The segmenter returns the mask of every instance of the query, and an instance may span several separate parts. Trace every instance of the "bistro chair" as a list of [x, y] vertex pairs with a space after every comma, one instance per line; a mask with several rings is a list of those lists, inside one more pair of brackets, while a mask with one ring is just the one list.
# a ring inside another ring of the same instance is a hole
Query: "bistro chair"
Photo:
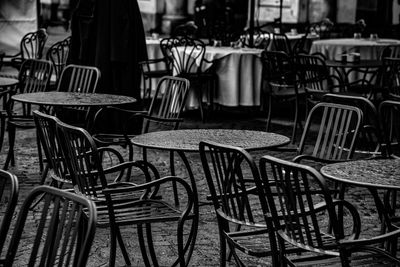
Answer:
[[54, 80], [52, 77], [52, 85], [56, 90], [59, 79], [64, 68], [67, 64], [71, 42], [71, 35], [63, 40], [57, 42], [52, 45], [47, 51], [46, 55], [46, 59], [50, 61], [53, 65], [53, 66], [54, 74], [53, 72]]
[[[185, 106], [189, 87], [189, 81], [183, 78], [167, 76], [160, 79], [153, 97], [148, 111], [136, 111], [118, 108], [119, 107], [105, 107], [101, 109], [95, 114], [92, 126], [90, 131], [98, 146], [103, 146], [118, 145], [129, 149], [128, 160], [133, 161], [133, 146], [130, 141], [135, 135], [157, 130], [178, 129], [183, 121], [181, 114]], [[104, 124], [104, 120], [109, 116], [119, 118], [117, 124], [110, 133], [108, 127]]]
[[[260, 161], [260, 167], [261, 179], [255, 179], [259, 198], [263, 207], [270, 207], [262, 211], [267, 222], [272, 220], [279, 246], [279, 259], [281, 266], [374, 266], [379, 265], [396, 266], [400, 265], [400, 260], [380, 246], [382, 242], [389, 241], [399, 238], [400, 230], [396, 228], [386, 234], [367, 238], [359, 238], [361, 227], [361, 219], [356, 207], [345, 200], [332, 198], [326, 180], [317, 170], [312, 167], [287, 161], [270, 156], [263, 156]], [[297, 249], [297, 253], [289, 253], [288, 248]], [[344, 208], [346, 212], [341, 215], [340, 211]]]
[[[297, 149], [297, 156], [292, 160], [298, 162], [308, 160], [325, 164], [341, 161], [349, 160], [353, 157], [363, 118], [363, 112], [357, 107], [338, 104], [321, 102], [312, 108], [307, 118], [299, 145]], [[317, 127], [317, 132], [316, 137], [311, 131], [311, 127]]]
[[[153, 82], [165, 76], [172, 76], [172, 61], [171, 57], [168, 53], [166, 48], [166, 44], [169, 40], [165, 38], [160, 41], [160, 49], [163, 55], [164, 56], [160, 58], [150, 59], [138, 63], [141, 69], [143, 86], [142, 91], [142, 99], [145, 101], [151, 101], [153, 86]], [[162, 67], [159, 66], [162, 65]]]
[[28, 33], [22, 37], [20, 44], [20, 50], [17, 54], [13, 55], [5, 55], [3, 64], [7, 66], [11, 66], [19, 70], [23, 62], [27, 59], [41, 59], [43, 55], [44, 48], [48, 38], [48, 35], [45, 28], [41, 28], [36, 31]]
[[[100, 78], [101, 74], [99, 69], [95, 67], [71, 64], [65, 67], [62, 72], [58, 84], [57, 91], [62, 92], [72, 92], [86, 94], [91, 93], [95, 93], [97, 88], [98, 82]], [[59, 119], [65, 122], [79, 126], [86, 126], [89, 119], [91, 110], [87, 107], [62, 107], [54, 111]]]
[[291, 56], [293, 55], [292, 47], [291, 46], [288, 37], [287, 38], [286, 34], [280, 33], [272, 33], [272, 42], [274, 51], [281, 51]]
[[362, 121], [358, 139], [355, 150], [355, 157], [359, 158], [360, 157], [373, 157], [381, 155], [382, 152], [381, 147], [383, 140], [382, 132], [377, 108], [375, 106], [370, 100], [366, 98], [361, 96], [338, 94], [325, 94], [322, 101], [327, 102], [340, 104], [358, 107], [362, 112]]
[[173, 29], [172, 34], [173, 37], [185, 37], [196, 38], [197, 36], [198, 26], [193, 22], [195, 21], [188, 21], [188, 22], [181, 24], [178, 25]]
[[[19, 81], [19, 89], [18, 93], [24, 93], [43, 92], [47, 90], [50, 80], [52, 72], [52, 65], [48, 60], [28, 59], [23, 62], [20, 70], [18, 79]], [[8, 119], [7, 123], [9, 144], [9, 150], [5, 161], [4, 168], [6, 171], [10, 165], [15, 166], [14, 151], [16, 132], [17, 129], [34, 129], [35, 127], [32, 115], [32, 106], [29, 104], [22, 104], [22, 108], [17, 110], [14, 106], [14, 102], [11, 98], [7, 105], [8, 113]], [[42, 164], [42, 156], [40, 146], [40, 141], [37, 136], [38, 151], [40, 164]], [[40, 165], [40, 169], [42, 170], [44, 166]]]
[[[31, 191], [24, 201], [20, 210], [18, 216], [6, 257], [2, 262], [5, 266], [86, 266], [96, 229], [97, 211], [94, 202], [84, 197], [77, 194], [62, 191], [53, 187], [43, 186], [38, 186]], [[23, 259], [27, 259], [27, 262], [19, 262]], [[40, 199], [39, 205], [34, 204]], [[38, 221], [31, 221], [36, 217]]]
[[2, 216], [0, 222], [0, 258], [4, 258], [3, 249], [6, 242], [9, 238], [10, 234], [9, 233], [10, 223], [13, 219], [15, 209], [17, 204], [19, 191], [19, 182], [17, 177], [13, 174], [4, 170], [0, 170], [0, 203], [2, 212]]
[[[110, 252], [109, 265], [114, 267], [116, 256], [116, 246], [118, 242], [124, 259], [127, 265], [132, 265], [121, 234], [121, 226], [136, 225], [139, 243], [143, 258], [144, 266], [158, 266], [156, 253], [153, 241], [152, 224], [156, 223], [177, 222], [177, 258], [173, 265], [187, 266], [193, 249], [197, 229], [192, 227], [189, 234], [184, 236], [185, 232], [184, 227], [188, 220], [197, 225], [193, 221], [196, 217], [192, 213], [194, 196], [191, 187], [182, 178], [171, 176], [160, 178], [158, 172], [154, 166], [144, 161], [125, 162], [104, 170], [102, 165], [101, 152], [102, 148], [98, 148], [93, 138], [85, 129], [59, 122], [57, 127], [64, 155], [75, 189], [80, 195], [85, 196], [95, 202], [98, 215], [97, 227], [110, 229]], [[180, 189], [177, 196], [181, 200], [179, 208], [173, 204], [173, 194], [169, 190], [170, 183], [178, 183]], [[122, 176], [128, 172], [138, 174], [134, 178]], [[114, 173], [120, 174], [116, 179], [110, 180], [108, 175]], [[133, 168], [140, 173], [134, 172]]]
[[[220, 246], [220, 266], [225, 266], [228, 259], [227, 254], [227, 247], [234, 258], [236, 266], [245, 266], [240, 256], [239, 251], [245, 254], [255, 257], [271, 257], [274, 264], [277, 264], [277, 245], [275, 241], [274, 233], [271, 227], [271, 221], [265, 223], [263, 218], [260, 213], [261, 208], [257, 199], [257, 193], [254, 186], [254, 180], [259, 180], [259, 173], [256, 165], [251, 155], [241, 148], [210, 142], [200, 142], [199, 147], [201, 160], [218, 223]], [[263, 210], [267, 209], [266, 205]]]
[[274, 103], [289, 102], [294, 103], [294, 117], [292, 134], [290, 142], [295, 143], [297, 127], [298, 128], [302, 129], [302, 125], [299, 119], [300, 107], [300, 99], [301, 95], [304, 95], [304, 91], [299, 86], [296, 75], [294, 63], [289, 55], [282, 51], [263, 51], [261, 58], [263, 65], [263, 77], [262, 81], [263, 83], [262, 88], [265, 93], [267, 108], [267, 118], [266, 131], [269, 131], [271, 122], [273, 106]]
[[308, 112], [310, 107], [321, 101], [323, 95], [327, 93], [340, 93], [344, 91], [341, 84], [340, 79], [335, 76], [330, 74], [329, 68], [325, 65], [325, 59], [320, 55], [309, 55], [300, 53], [296, 55], [294, 60], [296, 67], [296, 71], [301, 83], [301, 85], [304, 89], [306, 94], [306, 115]]
[[209, 72], [203, 70], [203, 65], [205, 61], [204, 57], [206, 49], [206, 45], [199, 39], [195, 39], [188, 37], [171, 37], [166, 43], [166, 47], [168, 54], [172, 57], [173, 67], [173, 75], [179, 77], [188, 79], [190, 82], [190, 87], [193, 94], [189, 93], [188, 101], [192, 99], [191, 96], [193, 96], [199, 107], [202, 121], [205, 119], [203, 108], [203, 96], [207, 95], [207, 101], [209, 101], [212, 108], [213, 106], [213, 99], [214, 89], [216, 88], [217, 78], [215, 73], [211, 71]]
[[400, 58], [385, 57], [383, 58], [382, 77], [382, 85], [383, 89], [382, 94], [382, 98], [385, 100], [393, 100], [397, 101], [400, 100]]

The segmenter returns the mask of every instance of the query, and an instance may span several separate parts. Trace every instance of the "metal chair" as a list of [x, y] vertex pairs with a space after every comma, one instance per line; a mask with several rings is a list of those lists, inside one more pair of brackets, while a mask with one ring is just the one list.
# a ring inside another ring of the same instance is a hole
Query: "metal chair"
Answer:
[[400, 58], [385, 57], [383, 58], [382, 77], [382, 90], [383, 88], [382, 95], [383, 99], [390, 100], [400, 100]]
[[272, 33], [272, 37], [273, 49], [275, 51], [282, 51], [287, 54], [291, 56], [293, 55], [292, 47], [291, 46], [288, 37], [287, 38], [286, 34], [280, 33]]
[[[25, 200], [20, 210], [10, 243], [6, 257], [3, 262], [4, 266], [79, 266], [84, 267], [87, 263], [91, 247], [96, 232], [97, 211], [94, 202], [82, 196], [46, 186], [38, 186], [31, 191]], [[38, 218], [37, 222], [30, 222], [31, 218]], [[23, 252], [27, 257], [16, 257]], [[28, 259], [28, 262], [21, 262], [23, 258]], [[40, 199], [40, 205], [34, 204]]]
[[48, 38], [48, 35], [45, 28], [41, 28], [36, 31], [28, 33], [22, 37], [20, 44], [20, 50], [17, 54], [13, 55], [5, 55], [4, 58], [3, 64], [7, 66], [11, 66], [19, 70], [23, 62], [27, 59], [41, 59], [43, 55], [44, 47]]
[[[109, 266], [115, 266], [117, 241], [127, 265], [132, 265], [119, 228], [129, 225], [136, 225], [139, 243], [143, 258], [144, 266], [158, 266], [152, 235], [152, 223], [177, 222], [177, 258], [173, 265], [187, 266], [191, 255], [197, 230], [192, 227], [186, 239], [187, 243], [184, 242], [184, 226], [187, 221], [197, 218], [192, 213], [194, 196], [188, 183], [179, 177], [171, 176], [161, 178], [153, 165], [143, 161], [125, 162], [107, 169], [103, 169], [101, 155], [103, 149], [116, 150], [111, 148], [98, 148], [92, 137], [85, 129], [73, 126], [60, 122], [57, 127], [62, 145], [62, 149], [75, 189], [80, 194], [95, 201], [99, 214], [97, 226], [110, 229], [110, 253]], [[177, 197], [181, 200], [180, 207], [174, 206], [173, 195], [168, 189], [172, 183], [177, 183], [180, 187]], [[112, 181], [108, 180], [108, 176], [113, 173], [122, 174]], [[122, 176], [129, 170], [129, 174], [136, 173], [135, 178]], [[135, 172], [132, 168], [137, 169], [139, 173]], [[142, 232], [144, 226], [146, 234]]]
[[[359, 136], [363, 115], [362, 111], [358, 107], [322, 102], [313, 107], [308, 115], [297, 151], [298, 155], [292, 161], [299, 162], [305, 160], [309, 160], [321, 163], [331, 163], [346, 160], [350, 160], [353, 156], [356, 147], [356, 143]], [[311, 128], [317, 126], [317, 136], [312, 135]]]
[[210, 106], [213, 107], [213, 92], [216, 87], [217, 78], [215, 73], [211, 71], [209, 72], [203, 70], [204, 58], [206, 47], [204, 43], [199, 39], [195, 39], [188, 37], [173, 37], [168, 39], [165, 45], [169, 55], [171, 56], [173, 64], [173, 74], [179, 77], [188, 79], [190, 81], [190, 85], [199, 106], [202, 121], [205, 119], [203, 108], [203, 97], [206, 93], [208, 97], [207, 98], [210, 103]]
[[[189, 81], [183, 78], [167, 76], [160, 79], [153, 97], [148, 111], [138, 111], [123, 109], [115, 107], [104, 107], [97, 112], [94, 117], [90, 132], [98, 145], [102, 146], [119, 145], [123, 147], [127, 147], [129, 151], [129, 161], [133, 160], [133, 147], [130, 140], [133, 136], [141, 133], [145, 133], [156, 130], [174, 129], [178, 129], [183, 120], [181, 114], [185, 105], [189, 87]], [[118, 118], [118, 121], [114, 122], [111, 133], [103, 121], [110, 117]]]
[[[58, 84], [57, 91], [63, 92], [90, 93], [95, 93], [101, 74], [99, 69], [95, 67], [71, 64], [65, 67], [62, 72]], [[89, 119], [91, 110], [87, 107], [63, 107], [53, 112], [56, 112], [59, 119], [65, 122], [79, 126], [86, 126]]]
[[[380, 264], [389, 266], [400, 265], [400, 260], [380, 246], [382, 242], [394, 240], [398, 238], [400, 234], [399, 228], [393, 228], [391, 232], [370, 238], [359, 238], [361, 226], [361, 218], [355, 206], [345, 200], [332, 198], [326, 181], [322, 175], [312, 167], [287, 161], [270, 156], [263, 156], [260, 161], [260, 167], [261, 179], [255, 179], [259, 198], [264, 207], [269, 207], [269, 209], [263, 209], [263, 213], [267, 222], [272, 220], [279, 246], [279, 261], [282, 266], [312, 266], [370, 266]], [[289, 253], [288, 248], [297, 249], [297, 253]], [[344, 208], [346, 213], [339, 213]]]
[[258, 211], [261, 209], [266, 210], [266, 206], [261, 208], [257, 198], [257, 190], [255, 192], [254, 181], [260, 179], [257, 167], [252, 157], [243, 149], [236, 147], [219, 144], [212, 142], [200, 142], [199, 147], [201, 160], [217, 219], [219, 232], [220, 246], [220, 266], [225, 266], [227, 260], [227, 247], [232, 254], [237, 266], [245, 266], [238, 251], [254, 257], [271, 257], [273, 264], [277, 264], [278, 251], [271, 222], [265, 222], [264, 218]]
[[[47, 90], [50, 80], [52, 72], [52, 65], [49, 61], [34, 59], [27, 59], [22, 64], [19, 74], [19, 93], [43, 92]], [[8, 114], [8, 119], [7, 123], [9, 142], [9, 150], [5, 161], [4, 168], [6, 171], [11, 163], [12, 167], [15, 165], [14, 152], [16, 129], [33, 129], [35, 127], [32, 115], [32, 108], [30, 104], [22, 104], [22, 107], [17, 114], [14, 106], [14, 102], [11, 98], [7, 106]], [[38, 149], [40, 164], [42, 163], [41, 149]], [[38, 148], [40, 148], [40, 142], [38, 138], [37, 139]], [[40, 169], [42, 170], [43, 166], [41, 164]]]
[[64, 68], [67, 64], [68, 57], [71, 44], [71, 36], [70, 36], [66, 38], [65, 39], [55, 43], [48, 49], [46, 55], [46, 59], [52, 62], [53, 66], [54, 74], [54, 80], [52, 79], [53, 84], [55, 89], [57, 88], [58, 82], [62, 72]]
[[302, 125], [299, 119], [300, 107], [300, 99], [301, 95], [304, 95], [304, 90], [301, 90], [297, 81], [296, 73], [294, 63], [289, 55], [282, 51], [263, 51], [261, 58], [263, 63], [263, 83], [262, 88], [265, 93], [267, 108], [267, 119], [266, 130], [269, 131], [271, 122], [273, 104], [283, 102], [294, 102], [294, 117], [292, 134], [291, 138], [291, 142], [295, 144], [297, 126], [302, 130]]
[[[163, 55], [161, 58], [149, 59], [148, 60], [139, 62], [139, 65], [141, 69], [143, 86], [142, 91], [143, 91], [142, 96], [143, 101], [151, 101], [153, 86], [153, 82], [165, 76], [172, 76], [172, 62], [171, 58], [166, 50], [165, 43], [169, 40], [165, 38], [160, 41], [160, 49]], [[162, 66], [164, 67], [160, 67], [160, 63]]]
[[0, 258], [4, 258], [3, 249], [6, 242], [9, 238], [10, 234], [9, 235], [10, 222], [12, 221], [16, 205], [17, 205], [19, 190], [19, 185], [18, 178], [13, 174], [4, 170], [0, 170], [0, 201], [3, 213], [0, 224]]

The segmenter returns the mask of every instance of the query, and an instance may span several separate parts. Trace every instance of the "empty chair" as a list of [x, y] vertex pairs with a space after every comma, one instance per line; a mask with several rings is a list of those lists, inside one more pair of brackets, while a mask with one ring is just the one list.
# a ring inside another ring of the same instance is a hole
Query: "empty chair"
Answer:
[[[394, 226], [388, 234], [359, 239], [361, 223], [361, 219], [356, 207], [345, 200], [332, 199], [326, 180], [322, 175], [312, 167], [287, 161], [270, 156], [263, 156], [260, 161], [260, 171], [262, 179], [255, 179], [262, 207], [269, 207], [263, 211], [267, 223], [272, 219], [279, 247], [279, 259], [282, 266], [294, 266], [298, 265], [305, 266], [374, 266], [379, 265], [398, 266], [400, 261], [395, 255], [391, 254], [381, 246], [382, 242], [393, 240], [399, 238], [400, 230]], [[297, 249], [297, 253], [290, 253], [289, 248]], [[339, 213], [342, 207], [348, 212]]]
[[[108, 169], [103, 169], [101, 157], [101, 148], [98, 148], [92, 137], [85, 129], [72, 126], [61, 122], [56, 125], [62, 146], [62, 150], [67, 163], [68, 171], [71, 175], [75, 190], [80, 194], [95, 201], [99, 215], [97, 223], [97, 227], [109, 228], [110, 234], [110, 247], [109, 266], [115, 266], [117, 241], [126, 264], [132, 265], [121, 234], [121, 228], [128, 225], [137, 227], [138, 239], [143, 258], [144, 266], [157, 266], [157, 254], [154, 247], [152, 228], [152, 223], [176, 222], [177, 257], [173, 265], [187, 266], [192, 252], [197, 229], [193, 228], [197, 223], [193, 222], [197, 217], [192, 213], [194, 196], [188, 183], [181, 178], [173, 176], [160, 178], [158, 172], [154, 166], [144, 161], [126, 162], [116, 165]], [[174, 193], [166, 190], [171, 187], [171, 183], [178, 184], [176, 195], [181, 201], [178, 208], [174, 203]], [[188, 220], [192, 222], [192, 227], [187, 236], [184, 227]], [[133, 168], [138, 171], [127, 172], [137, 174], [133, 177], [124, 177], [128, 170]], [[107, 179], [111, 173], [121, 174], [112, 181]]]
[[[95, 93], [101, 74], [99, 69], [95, 67], [71, 64], [65, 67], [62, 72], [59, 81], [57, 91], [64, 92], [89, 93]], [[90, 108], [86, 107], [61, 107], [58, 112], [57, 115], [62, 121], [80, 126], [85, 126], [88, 121], [90, 112]]]
[[[200, 142], [199, 147], [201, 160], [218, 223], [220, 246], [220, 266], [225, 266], [227, 260], [227, 248], [232, 254], [237, 266], [245, 266], [238, 251], [254, 257], [271, 257], [273, 263], [277, 264], [276, 259], [278, 255], [274, 238], [268, 235], [273, 231], [269, 222], [265, 223], [264, 219], [259, 212], [260, 206], [256, 196], [256, 192], [254, 186], [254, 180], [259, 180], [259, 173], [256, 165], [252, 157], [243, 149], [236, 147], [219, 144], [212, 142]], [[268, 207], [263, 207], [264, 211]]]
[[188, 21], [188, 22], [181, 24], [177, 25], [174, 29], [172, 33], [172, 36], [175, 37], [185, 37], [196, 38], [197, 36], [198, 26], [193, 22], [195, 21]]
[[173, 74], [179, 77], [188, 79], [190, 82], [190, 87], [193, 94], [189, 94], [188, 100], [191, 100], [190, 96], [194, 96], [200, 110], [202, 120], [204, 121], [205, 117], [203, 109], [203, 96], [206, 95], [211, 107], [213, 106], [213, 92], [216, 86], [216, 74], [212, 72], [203, 71], [204, 58], [206, 47], [204, 43], [199, 39], [195, 39], [187, 37], [173, 37], [168, 39], [165, 45], [169, 55], [171, 56], [173, 64]]
[[5, 55], [3, 64], [6, 65], [11, 66], [19, 70], [23, 62], [27, 59], [41, 59], [43, 55], [44, 47], [48, 38], [48, 35], [45, 28], [41, 28], [36, 31], [27, 33], [21, 40], [20, 45], [20, 51], [15, 55]]
[[57, 87], [58, 81], [64, 68], [67, 64], [71, 42], [71, 35], [63, 40], [57, 42], [52, 45], [47, 51], [46, 55], [46, 59], [52, 62], [53, 66], [54, 76], [54, 81], [52, 78], [52, 82], [55, 84], [54, 85], [55, 90]]
[[399, 118], [400, 112], [400, 101], [390, 100], [386, 100], [381, 102], [379, 106], [379, 111], [378, 109], [379, 115], [380, 123], [383, 135], [383, 139], [384, 151], [386, 156], [395, 157], [400, 157], [400, 122]]
[[17, 205], [19, 190], [19, 185], [18, 178], [13, 174], [4, 170], [0, 170], [0, 204], [2, 212], [2, 215], [0, 223], [0, 258], [4, 258], [4, 250], [3, 248], [7, 239], [8, 241], [11, 234], [9, 234], [10, 222], [12, 221], [16, 205]]
[[298, 128], [302, 129], [301, 121], [299, 120], [300, 106], [300, 98], [304, 93], [297, 80], [294, 62], [292, 60], [289, 55], [282, 51], [263, 51], [262, 55], [263, 69], [263, 83], [262, 88], [265, 93], [267, 108], [267, 121], [266, 130], [269, 131], [272, 117], [273, 104], [283, 102], [289, 102], [294, 103], [293, 127], [291, 139], [291, 143], [295, 143], [297, 127]]
[[384, 59], [383, 57], [382, 78], [382, 84], [383, 90], [382, 94], [384, 99], [393, 100], [400, 100], [400, 58], [396, 58], [386, 57]]
[[[296, 163], [305, 160], [309, 160], [322, 163], [336, 162], [338, 161], [349, 160], [353, 157], [363, 117], [362, 111], [357, 107], [338, 104], [322, 102], [313, 107], [308, 115], [297, 151], [298, 155], [293, 159]], [[311, 127], [317, 127], [317, 132], [316, 136], [311, 133]]]
[[[19, 93], [43, 92], [47, 90], [52, 72], [52, 65], [49, 61], [34, 59], [26, 59], [22, 64], [19, 74]], [[10, 162], [13, 167], [15, 163], [14, 154], [15, 138], [17, 129], [31, 129], [35, 127], [32, 115], [32, 108], [30, 104], [22, 104], [22, 108], [17, 111], [14, 107], [14, 102], [11, 98], [8, 104], [8, 119], [7, 123], [9, 142], [9, 149], [6, 160], [4, 165], [4, 169], [8, 169]], [[41, 150], [38, 149], [40, 163], [42, 161]], [[40, 148], [39, 141], [37, 138], [38, 148]]]
[[292, 55], [293, 53], [292, 48], [289, 41], [288, 37], [284, 34], [278, 33], [273, 33], [272, 36], [273, 49], [276, 51], [282, 51], [289, 55]]
[[[86, 266], [96, 229], [97, 211], [93, 202], [86, 198], [73, 193], [65, 192], [55, 188], [46, 186], [38, 186], [30, 192], [24, 201], [20, 210], [18, 216], [6, 257], [3, 262], [4, 266]], [[37, 218], [37, 221], [33, 221], [32, 218]], [[22, 260], [27, 258], [27, 263]], [[25, 257], [19, 257], [23, 253]]]
[[[96, 114], [90, 131], [98, 146], [120, 145], [129, 149], [129, 160], [133, 160], [133, 147], [130, 140], [133, 136], [142, 133], [150, 132], [155, 130], [178, 129], [183, 120], [181, 114], [185, 106], [190, 82], [183, 78], [168, 76], [161, 78], [154, 94], [148, 111], [139, 111], [123, 109], [116, 107], [105, 107], [99, 110]], [[110, 132], [108, 125], [104, 125], [104, 120], [109, 117], [119, 118], [118, 121], [114, 122], [115, 126]]]

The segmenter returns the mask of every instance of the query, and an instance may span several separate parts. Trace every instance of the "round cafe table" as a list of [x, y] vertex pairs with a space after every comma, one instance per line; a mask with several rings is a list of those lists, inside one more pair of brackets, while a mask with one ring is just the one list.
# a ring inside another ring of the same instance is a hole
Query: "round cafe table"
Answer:
[[[154, 149], [175, 152], [180, 156], [187, 170], [194, 196], [194, 214], [195, 218], [192, 225], [190, 237], [192, 241], [189, 256], [192, 253], [196, 237], [198, 224], [199, 208], [198, 193], [194, 174], [187, 158], [184, 152], [199, 152], [199, 145], [200, 141], [210, 141], [232, 145], [241, 147], [249, 151], [273, 148], [287, 144], [291, 141], [288, 137], [278, 134], [269, 132], [245, 130], [223, 129], [184, 129], [180, 130], [160, 131], [142, 134], [132, 138], [131, 143], [144, 149], [145, 156], [145, 149]], [[171, 175], [175, 175], [174, 161], [170, 165], [171, 171]], [[178, 199], [174, 200], [179, 203]]]

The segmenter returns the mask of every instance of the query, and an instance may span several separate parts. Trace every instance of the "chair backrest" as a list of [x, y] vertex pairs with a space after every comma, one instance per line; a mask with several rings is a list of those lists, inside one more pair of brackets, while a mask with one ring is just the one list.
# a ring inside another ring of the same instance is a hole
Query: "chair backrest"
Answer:
[[332, 79], [331, 81], [329, 70], [326, 65], [324, 59], [317, 55], [309, 55], [299, 53], [295, 57], [296, 70], [304, 87], [307, 92], [311, 94], [315, 94], [326, 93], [331, 91]]
[[34, 32], [30, 32], [28, 33], [21, 39], [20, 46], [21, 57], [24, 59], [38, 59], [42, 58], [45, 44], [48, 38], [48, 33], [47, 35], [46, 29], [42, 28]]
[[[267, 220], [272, 220], [275, 229], [277, 229], [277, 236], [281, 238], [279, 244], [284, 246], [283, 242], [287, 242], [310, 251], [314, 248], [320, 249], [320, 256], [324, 253], [325, 247], [323, 230], [327, 230], [330, 224], [333, 231], [332, 235], [338, 240], [343, 237], [343, 233], [336, 215], [335, 210], [329, 189], [324, 178], [318, 171], [311, 167], [276, 158], [271, 156], [263, 156], [260, 160], [260, 169], [261, 179], [255, 179], [258, 195], [263, 207], [266, 206], [270, 208], [263, 211]], [[324, 203], [326, 208], [316, 208], [320, 203]]]
[[[257, 199], [252, 198], [255, 192], [250, 189], [254, 186], [254, 181], [260, 179], [258, 169], [251, 155], [242, 148], [225, 145], [212, 142], [200, 142], [199, 147], [200, 155], [202, 164], [212, 201], [219, 221], [224, 221], [221, 225], [232, 223], [246, 225], [254, 224], [258, 223], [263, 224], [264, 218], [256, 212], [260, 207]], [[266, 205], [263, 209], [268, 209]]]
[[186, 100], [188, 93], [190, 83], [187, 79], [183, 78], [168, 76], [164, 76], [166, 77], [161, 78], [157, 85], [157, 87], [148, 111], [148, 115], [159, 120], [155, 121], [150, 119], [144, 119], [143, 132], [148, 132], [152, 129], [150, 124], [157, 123], [157, 126], [161, 126], [160, 123], [164, 126], [163, 128], [177, 129], [179, 126], [179, 121], [167, 121], [181, 118], [181, 113], [185, 106]]
[[4, 245], [6, 241], [10, 236], [8, 232], [14, 213], [17, 204], [19, 191], [19, 185], [18, 178], [13, 174], [7, 171], [0, 170], [0, 201], [2, 213], [2, 216], [0, 224], [0, 255], [2, 259], [4, 255], [2, 254]]
[[273, 49], [276, 51], [282, 51], [290, 55], [292, 54], [292, 50], [288, 37], [287, 38], [286, 34], [280, 33], [272, 33], [273, 45]]
[[[61, 121], [57, 117], [46, 114], [39, 111], [33, 111], [33, 115], [39, 139], [44, 151], [50, 171], [51, 178], [57, 182], [62, 183], [67, 183], [72, 184], [71, 178], [68, 172], [67, 168], [61, 148], [61, 144], [58, 138], [56, 124]], [[59, 184], [55, 184], [56, 188]]]
[[164, 44], [162, 44], [167, 52], [168, 56], [171, 57], [173, 64], [173, 71], [174, 75], [178, 75], [183, 76], [187, 74], [196, 73], [201, 72], [201, 68], [203, 63], [206, 47], [204, 43], [200, 40], [187, 37], [179, 37], [175, 38], [171, 37], [173, 38], [168, 38]]
[[[272, 34], [259, 28], [255, 28], [252, 32], [248, 29], [247, 29], [240, 35], [240, 39], [239, 40], [242, 47], [249, 47], [267, 50], [270, 46], [271, 41], [272, 43]], [[253, 35], [253, 42], [254, 43], [250, 44], [250, 36], [251, 32]]]
[[[48, 186], [38, 186], [29, 193], [24, 202], [20, 210], [7, 254], [5, 266], [19, 265], [30, 266], [86, 266], [91, 246], [94, 238], [97, 218], [97, 212], [94, 203], [86, 198], [73, 193], [67, 192]], [[25, 257], [17, 257], [17, 255], [24, 253]], [[18, 262], [23, 259], [27, 259], [27, 262]], [[38, 221], [30, 221], [35, 217]]]
[[[298, 155], [309, 155], [317, 159], [328, 162], [333, 161], [348, 160], [352, 158], [356, 146], [356, 142], [358, 138], [363, 116], [362, 111], [356, 107], [331, 103], [321, 102], [312, 108], [308, 115], [302, 136], [298, 148]], [[313, 127], [315, 131], [315, 125], [317, 128], [316, 137], [312, 132], [311, 128]]]
[[372, 154], [380, 154], [380, 147], [382, 143], [382, 135], [377, 108], [375, 106], [370, 100], [364, 97], [360, 96], [356, 96], [344, 94], [325, 94], [322, 99], [324, 102], [328, 102], [358, 107], [362, 112], [363, 114], [359, 138], [356, 145], [356, 153], [359, 154], [364, 153], [368, 158]]
[[386, 98], [396, 99], [400, 100], [400, 58], [386, 57], [383, 58], [382, 77], [382, 86], [384, 89], [384, 93], [386, 94]]
[[53, 66], [54, 74], [57, 82], [63, 70], [67, 63], [71, 42], [71, 38], [70, 36], [66, 38], [65, 39], [55, 43], [49, 48], [46, 54], [46, 59], [52, 62]]
[[391, 156], [400, 157], [400, 101], [394, 100], [386, 100], [381, 102], [378, 110], [381, 128], [383, 133], [383, 139], [384, 149], [383, 147], [384, 152], [387, 156]]
[[49, 61], [45, 60], [37, 59], [26, 59], [23, 63], [19, 72], [19, 76], [18, 77], [19, 81], [20, 93], [24, 93], [41, 92], [46, 91], [48, 85], [51, 77], [52, 71], [52, 65]]
[[271, 87], [282, 85], [294, 85], [296, 81], [296, 75], [294, 65], [292, 60], [289, 55], [282, 51], [263, 51], [261, 57], [263, 65], [263, 81], [268, 82]]
[[188, 21], [188, 22], [181, 24], [177, 25], [174, 29], [172, 33], [172, 36], [175, 37], [185, 37], [196, 38], [197, 36], [198, 26], [193, 22], [195, 21]]
[[92, 93], [96, 92], [97, 85], [100, 78], [100, 71], [97, 67], [78, 65], [72, 64], [66, 66], [62, 71], [58, 85], [57, 91], [69, 92]]
[[57, 122], [57, 134], [60, 141], [63, 154], [68, 168], [68, 172], [71, 174], [72, 184], [76, 191], [92, 200], [101, 200], [101, 196], [99, 196], [99, 186], [104, 189], [107, 185], [107, 181], [104, 172], [97, 146], [92, 137], [85, 129], [67, 124], [62, 122]]

